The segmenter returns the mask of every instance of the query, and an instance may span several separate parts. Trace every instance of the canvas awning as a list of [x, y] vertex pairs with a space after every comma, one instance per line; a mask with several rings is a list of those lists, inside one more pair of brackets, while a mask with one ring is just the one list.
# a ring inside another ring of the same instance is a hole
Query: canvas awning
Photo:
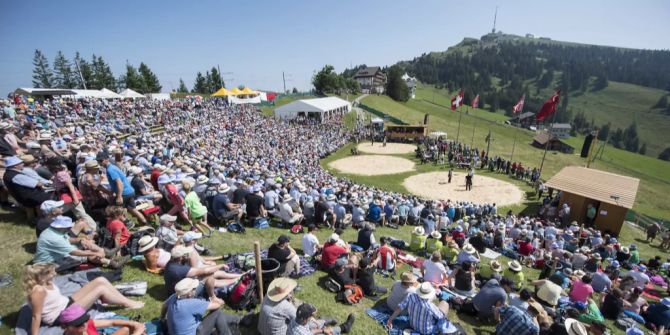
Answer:
[[231, 90], [230, 91], [231, 95], [238, 95], [242, 94], [242, 91], [240, 90], [236, 87]]
[[122, 98], [122, 96], [114, 92], [113, 91], [106, 88], [102, 88], [104, 89], [100, 90], [105, 96], [107, 98]]
[[602, 202], [603, 202], [630, 209], [633, 207], [640, 180], [636, 178], [615, 174], [599, 170], [575, 166], [569, 166], [564, 168], [546, 182], [546, 186], [559, 190]]
[[218, 97], [227, 96], [231, 95], [230, 91], [223, 87], [221, 88], [211, 95], [213, 97]]
[[145, 98], [145, 96], [131, 89], [128, 88], [119, 93], [123, 98]]
[[242, 94], [249, 95], [255, 95], [259, 93], [257, 92], [252, 90], [247, 87], [245, 87], [241, 92]]
[[16, 88], [15, 93], [20, 95], [43, 96], [50, 96], [71, 95], [75, 95], [74, 91], [70, 89], [62, 89], [40, 88]]

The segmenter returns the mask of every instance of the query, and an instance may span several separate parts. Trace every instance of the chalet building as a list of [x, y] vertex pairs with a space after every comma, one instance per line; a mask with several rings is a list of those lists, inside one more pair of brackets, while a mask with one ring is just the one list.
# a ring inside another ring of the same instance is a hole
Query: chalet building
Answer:
[[384, 90], [387, 80], [386, 74], [382, 71], [380, 67], [376, 66], [374, 67], [368, 67], [361, 69], [354, 75], [354, 79], [358, 82], [362, 92], [370, 94], [371, 93], [376, 93], [380, 94], [384, 92]]

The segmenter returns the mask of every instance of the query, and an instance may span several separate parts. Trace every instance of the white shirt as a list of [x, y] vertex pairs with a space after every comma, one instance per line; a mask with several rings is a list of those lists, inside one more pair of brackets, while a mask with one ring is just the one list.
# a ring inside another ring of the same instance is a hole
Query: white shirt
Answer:
[[429, 282], [436, 283], [442, 283], [442, 274], [447, 274], [447, 271], [443, 264], [438, 262], [437, 263], [427, 259], [424, 263], [425, 272], [424, 273], [424, 280]]
[[287, 222], [291, 221], [294, 215], [293, 211], [289, 203], [285, 202], [280, 204], [279, 209], [279, 214], [283, 221]]
[[633, 271], [629, 271], [626, 275], [626, 277], [632, 277], [635, 281], [635, 287], [637, 287], [643, 289], [645, 286], [650, 280], [649, 276], [642, 272], [640, 272], [636, 270], [631, 270]]
[[314, 234], [310, 233], [307, 233], [303, 235], [302, 240], [302, 248], [305, 255], [312, 257], [316, 254], [318, 245], [319, 245], [319, 241], [318, 239]]

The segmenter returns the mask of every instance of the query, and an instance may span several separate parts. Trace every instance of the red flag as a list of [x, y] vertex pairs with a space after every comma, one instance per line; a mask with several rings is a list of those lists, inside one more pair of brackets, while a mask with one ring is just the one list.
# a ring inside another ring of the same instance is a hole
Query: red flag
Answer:
[[462, 90], [460, 90], [460, 91], [457, 95], [452, 98], [451, 103], [451, 109], [454, 110], [462, 105], [462, 103], [464, 95], [464, 91]]
[[540, 110], [536, 115], [536, 120], [538, 121], [542, 121], [547, 117], [554, 113], [559, 102], [560, 96], [561, 91], [559, 89], [557, 92], [544, 103]]
[[513, 113], [518, 113], [522, 111], [524, 106], [525, 98], [525, 94], [524, 94], [516, 105], [514, 105], [513, 109]]
[[477, 108], [478, 106], [479, 100], [479, 96], [480, 98], [479, 94], [477, 95], [476, 96], [472, 102], [472, 108]]

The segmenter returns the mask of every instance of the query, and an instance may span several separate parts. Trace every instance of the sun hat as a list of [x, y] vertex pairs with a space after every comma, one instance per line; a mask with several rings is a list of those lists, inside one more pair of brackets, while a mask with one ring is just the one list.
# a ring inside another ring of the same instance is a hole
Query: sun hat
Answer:
[[568, 332], [569, 335], [586, 335], [588, 334], [586, 328], [583, 323], [575, 319], [569, 318], [565, 320], [565, 327]]
[[173, 222], [177, 220], [177, 217], [172, 215], [166, 214], [162, 214], [159, 219], [161, 224], [171, 222]]
[[171, 259], [176, 259], [181, 258], [190, 254], [192, 250], [192, 248], [181, 245], [176, 245], [171, 251]]
[[69, 228], [73, 227], [73, 222], [71, 218], [66, 216], [58, 216], [51, 222], [50, 226], [53, 228]]
[[196, 289], [199, 285], [200, 284], [198, 280], [193, 278], [188, 278], [188, 277], [179, 281], [175, 286], [175, 292], [177, 296], [178, 297], [182, 297], [188, 294], [192, 291]]
[[518, 272], [522, 270], [522, 268], [519, 262], [515, 260], [513, 261], [508, 262], [508, 265], [511, 270]]
[[436, 294], [433, 285], [429, 282], [423, 282], [416, 291], [416, 294], [422, 299], [430, 301], [434, 299]]
[[464, 251], [469, 254], [474, 254], [475, 252], [475, 250], [473, 246], [469, 244], [463, 247], [463, 251]]
[[329, 236], [328, 241], [335, 243], [335, 242], [339, 241], [339, 235], [335, 233], [334, 233]]
[[99, 162], [98, 164], [97, 160], [89, 160], [84, 163], [84, 167], [88, 169], [93, 168], [98, 168], [99, 166]]
[[217, 190], [218, 190], [219, 193], [227, 193], [230, 189], [229, 185], [224, 183], [219, 186]]
[[576, 270], [573, 272], [573, 276], [578, 277], [580, 279], [585, 275], [587, 274], [584, 271], [580, 270]]
[[5, 162], [5, 167], [12, 167], [21, 164], [23, 164], [23, 161], [19, 158], [15, 156], [10, 156], [6, 158], [5, 157], [4, 164]]
[[295, 280], [289, 278], [281, 277], [273, 280], [270, 284], [268, 288], [267, 298], [271, 301], [276, 302], [282, 301], [285, 298], [296, 288], [297, 284]]
[[502, 272], [502, 265], [496, 260], [494, 260], [490, 262], [490, 266], [493, 271], [498, 273]]
[[349, 203], [348, 202], [346, 198], [342, 198], [339, 200], [339, 204], [345, 205]]
[[284, 195], [282, 199], [284, 202], [291, 201], [293, 199], [291, 195], [287, 193], [287, 194]]
[[208, 182], [209, 180], [210, 179], [206, 176], [201, 174], [197, 178], [197, 183], [202, 184], [204, 184]]
[[337, 199], [335, 195], [333, 194], [331, 194], [327, 196], [326, 199], [328, 201], [336, 201]]
[[60, 314], [58, 320], [61, 325], [68, 326], [72, 326], [77, 327], [82, 325], [87, 322], [90, 318], [85, 309], [79, 304], [73, 303], [73, 304], [64, 309]]
[[138, 175], [142, 173], [143, 171], [144, 170], [140, 167], [136, 166], [132, 166], [129, 170], [132, 175]]
[[455, 229], [457, 232], [461, 232], [463, 231], [463, 227], [459, 225], [460, 226], [456, 226]]
[[32, 155], [28, 154], [26, 155], [22, 155], [20, 158], [24, 164], [28, 164], [32, 163], [36, 161], [36, 158]]
[[622, 248], [621, 246], [621, 252], [624, 254], [629, 254], [630, 252], [628, 247], [623, 246]]
[[171, 178], [167, 175], [163, 174], [164, 175], [160, 175], [157, 181], [158, 184], [166, 184], [171, 182]]
[[602, 256], [598, 253], [594, 253], [592, 257], [595, 259], [599, 261], [602, 260]]
[[183, 242], [190, 242], [194, 240], [201, 239], [203, 235], [201, 234], [203, 233], [198, 233], [193, 231], [189, 231], [185, 233], [184, 234], [182, 237]]
[[138, 241], [139, 249], [138, 247], [138, 252], [143, 252], [150, 249], [156, 245], [159, 239], [155, 237], [149, 235], [145, 235]]
[[414, 276], [411, 272], [403, 272], [401, 275], [400, 279], [402, 283], [407, 283], [411, 284], [416, 282], [416, 278]]
[[433, 237], [435, 239], [440, 239], [442, 236], [440, 232], [436, 230], [435, 230], [431, 233], [431, 237]]
[[40, 206], [40, 210], [46, 214], [50, 214], [54, 209], [62, 207], [64, 205], [64, 201], [60, 201], [48, 200], [43, 202]]
[[423, 227], [419, 226], [417, 226], [413, 231], [414, 234], [417, 235], [424, 235], [425, 232]]

